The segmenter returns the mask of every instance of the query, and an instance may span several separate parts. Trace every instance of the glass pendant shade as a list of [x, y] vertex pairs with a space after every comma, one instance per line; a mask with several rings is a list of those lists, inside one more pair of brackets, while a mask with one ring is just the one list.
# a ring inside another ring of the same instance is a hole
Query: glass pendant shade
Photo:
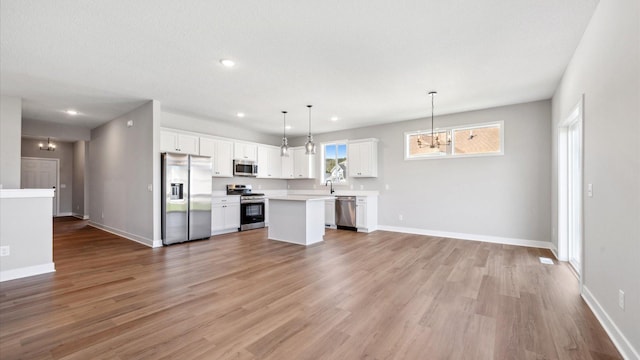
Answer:
[[312, 136], [308, 136], [307, 142], [305, 144], [305, 154], [308, 155], [312, 155], [316, 153], [316, 146], [313, 140]]
[[280, 156], [283, 157], [287, 157], [289, 156], [289, 152], [288, 141], [286, 137], [286, 117], [287, 111], [282, 111], [283, 115], [283, 134], [282, 143], [280, 149]]
[[313, 138], [311, 134], [311, 109], [312, 105], [307, 105], [307, 106], [309, 110], [309, 132], [308, 134], [307, 141], [305, 144], [305, 154], [308, 155], [314, 155], [316, 152], [316, 146], [314, 142], [313, 143]]
[[282, 144], [280, 148], [280, 153], [281, 157], [288, 157], [289, 155], [289, 151], [288, 142], [286, 138], [283, 138], [282, 140]]

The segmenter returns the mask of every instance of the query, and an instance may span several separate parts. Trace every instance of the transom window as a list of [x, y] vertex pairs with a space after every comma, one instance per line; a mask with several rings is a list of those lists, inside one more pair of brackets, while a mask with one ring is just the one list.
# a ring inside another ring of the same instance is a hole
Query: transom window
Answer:
[[418, 159], [473, 156], [482, 156], [501, 155], [504, 153], [503, 144], [503, 121], [489, 123], [466, 125], [435, 129], [432, 138], [431, 129], [405, 133], [405, 159]]
[[334, 184], [345, 183], [347, 182], [347, 144], [345, 140], [340, 142], [326, 143], [322, 143], [322, 154], [323, 160], [321, 166], [321, 182], [324, 183], [328, 180], [331, 180]]

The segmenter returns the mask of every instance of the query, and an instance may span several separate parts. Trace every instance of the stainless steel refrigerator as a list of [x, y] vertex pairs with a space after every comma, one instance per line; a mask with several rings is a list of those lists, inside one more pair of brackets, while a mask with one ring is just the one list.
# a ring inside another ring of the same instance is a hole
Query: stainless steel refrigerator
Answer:
[[163, 190], [162, 209], [162, 236], [163, 244], [168, 245], [198, 239], [209, 238], [211, 234], [211, 198], [212, 180], [211, 169], [212, 165], [210, 157], [170, 153], [162, 153], [162, 186]]

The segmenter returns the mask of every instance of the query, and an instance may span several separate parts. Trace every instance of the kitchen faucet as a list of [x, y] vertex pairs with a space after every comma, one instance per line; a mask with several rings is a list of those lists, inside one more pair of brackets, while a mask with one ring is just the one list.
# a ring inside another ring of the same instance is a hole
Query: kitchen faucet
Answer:
[[330, 194], [333, 194], [335, 192], [333, 187], [333, 183], [332, 180], [328, 180], [325, 182], [325, 186], [327, 186], [327, 183], [330, 183], [331, 187], [330, 185]]

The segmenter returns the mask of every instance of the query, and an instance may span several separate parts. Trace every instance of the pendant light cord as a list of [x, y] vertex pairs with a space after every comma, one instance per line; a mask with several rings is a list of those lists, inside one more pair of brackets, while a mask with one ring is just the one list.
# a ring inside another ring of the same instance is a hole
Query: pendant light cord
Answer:
[[283, 115], [283, 139], [287, 138], [286, 137], [286, 117], [287, 111], [282, 111]]
[[312, 105], [307, 105], [307, 106], [309, 110], [309, 128], [308, 137], [311, 138], [311, 109]]

